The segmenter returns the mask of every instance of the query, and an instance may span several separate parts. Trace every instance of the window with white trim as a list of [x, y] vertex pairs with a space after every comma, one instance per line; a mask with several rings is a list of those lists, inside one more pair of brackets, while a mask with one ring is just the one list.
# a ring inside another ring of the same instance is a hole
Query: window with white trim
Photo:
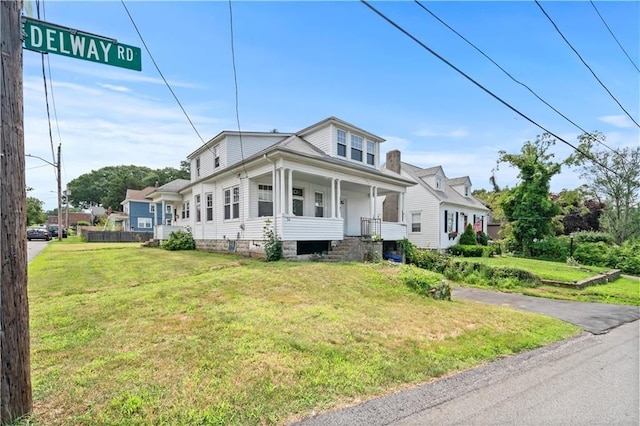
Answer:
[[152, 218], [144, 218], [140, 217], [137, 221], [138, 222], [137, 225], [138, 228], [152, 228]]
[[417, 212], [419, 213], [411, 213], [411, 232], [421, 232], [421, 213]]
[[273, 216], [273, 185], [266, 185], [258, 184], [258, 216], [261, 217], [269, 216]]
[[165, 213], [170, 215], [172, 212], [172, 205], [165, 205]]
[[155, 213], [155, 205], [156, 204], [153, 203], [149, 204], [149, 213]]
[[367, 164], [371, 165], [375, 165], [375, 145], [373, 141], [367, 140]]
[[196, 222], [201, 222], [201, 197], [198, 193], [194, 198], [195, 210], [196, 218]]
[[341, 129], [337, 129], [337, 155], [342, 157], [346, 157], [347, 139], [347, 135], [346, 131]]
[[200, 177], [200, 168], [201, 164], [200, 157], [197, 157], [195, 162], [196, 166], [196, 177]]
[[315, 217], [324, 217], [324, 193], [322, 192], [315, 192]]
[[235, 186], [224, 190], [224, 219], [226, 220], [239, 218], [239, 186]]
[[298, 216], [304, 216], [304, 190], [301, 188], [292, 188], [292, 197], [293, 195], [292, 203], [293, 215]]
[[464, 196], [467, 197], [469, 196], [470, 190], [469, 186], [465, 186], [464, 191]]
[[351, 159], [357, 161], [362, 162], [363, 154], [363, 138], [357, 135], [351, 134]]
[[213, 219], [213, 193], [206, 193], [205, 195], [206, 209], [206, 220], [208, 221], [212, 221]]
[[215, 146], [213, 149], [214, 163], [214, 168], [218, 168], [220, 165], [219, 150], [218, 146]]
[[442, 190], [442, 178], [438, 177], [436, 177], [436, 189], [438, 190]]
[[182, 204], [182, 219], [188, 219], [190, 216], [190, 203], [191, 202], [187, 201]]

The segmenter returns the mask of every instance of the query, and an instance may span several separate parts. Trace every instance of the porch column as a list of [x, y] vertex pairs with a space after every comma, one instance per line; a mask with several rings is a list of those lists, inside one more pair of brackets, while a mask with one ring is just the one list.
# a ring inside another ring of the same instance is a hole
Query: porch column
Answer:
[[404, 210], [405, 193], [400, 191], [399, 195], [398, 212], [398, 223], [405, 223]]
[[374, 216], [374, 194], [375, 188], [374, 186], [370, 186], [369, 199], [369, 218], [373, 218]]
[[335, 189], [336, 179], [332, 177], [331, 182], [331, 191], [330, 195], [331, 205], [331, 218], [335, 218], [336, 216], [336, 205], [337, 207]]
[[377, 192], [378, 186], [374, 187], [373, 202], [373, 216], [371, 217], [376, 218], [377, 216]]
[[286, 186], [284, 168], [281, 168], [280, 171], [280, 213], [283, 214], [285, 213], [285, 200]]
[[278, 200], [278, 187], [277, 172], [274, 163], [272, 173], [272, 189], [273, 187], [272, 194], [273, 212], [274, 222], [275, 224], [275, 219], [278, 213], [278, 207], [279, 209]]
[[289, 188], [287, 192], [288, 202], [288, 214], [291, 215], [293, 214], [293, 206], [292, 208], [293, 203], [293, 199], [292, 190], [293, 190], [292, 169], [288, 169], [288, 176]]
[[337, 215], [339, 219], [342, 219], [340, 208], [341, 198], [341, 181], [340, 179], [336, 179], [337, 189]]

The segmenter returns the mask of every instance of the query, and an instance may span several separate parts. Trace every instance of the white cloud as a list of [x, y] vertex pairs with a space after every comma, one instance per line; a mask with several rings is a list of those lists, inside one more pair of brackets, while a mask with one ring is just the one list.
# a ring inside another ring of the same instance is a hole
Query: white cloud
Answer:
[[131, 89], [127, 88], [127, 87], [115, 85], [107, 84], [99, 84], [99, 86], [104, 88], [119, 92], [131, 92]]
[[627, 116], [623, 115], [610, 115], [606, 116], [601, 116], [597, 119], [618, 128], [630, 128], [634, 126], [632, 122]]

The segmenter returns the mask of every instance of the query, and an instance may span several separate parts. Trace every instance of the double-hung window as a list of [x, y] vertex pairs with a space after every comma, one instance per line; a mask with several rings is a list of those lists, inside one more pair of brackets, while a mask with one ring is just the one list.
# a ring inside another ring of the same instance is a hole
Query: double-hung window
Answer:
[[206, 206], [206, 220], [208, 221], [212, 221], [213, 219], [213, 194], [211, 193], [207, 193], [205, 194]]
[[346, 131], [341, 129], [337, 129], [337, 155], [342, 157], [346, 157], [347, 141], [347, 136]]
[[351, 134], [351, 159], [357, 161], [362, 162], [363, 156], [363, 138], [359, 136]]
[[196, 222], [201, 222], [201, 195], [197, 194], [194, 198], [195, 210], [196, 218]]
[[214, 168], [218, 168], [220, 165], [219, 150], [218, 146], [215, 146], [213, 149], [214, 163]]
[[155, 213], [155, 203], [151, 203], [150, 205], [149, 203], [149, 213]]
[[321, 192], [315, 192], [315, 217], [324, 217], [324, 194]]
[[226, 220], [239, 218], [239, 186], [234, 186], [234, 187], [224, 190], [224, 219]]
[[258, 187], [258, 217], [273, 216], [273, 189], [272, 185], [264, 185], [260, 184]]
[[188, 219], [190, 216], [190, 203], [191, 202], [187, 201], [182, 204], [182, 219]]
[[196, 177], [199, 178], [200, 176], [200, 170], [201, 162], [200, 157], [198, 157], [195, 162], [196, 168]]
[[367, 164], [371, 165], [375, 165], [375, 146], [374, 142], [367, 140]]
[[421, 213], [412, 213], [411, 216], [411, 232], [421, 232]]
[[139, 218], [138, 219], [137, 227], [140, 228], [152, 228], [152, 219], [150, 218], [141, 218], [143, 217]]

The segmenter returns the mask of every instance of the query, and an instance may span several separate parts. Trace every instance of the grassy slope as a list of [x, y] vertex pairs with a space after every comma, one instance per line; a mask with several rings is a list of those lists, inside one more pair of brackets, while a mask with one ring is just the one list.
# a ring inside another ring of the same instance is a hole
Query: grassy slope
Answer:
[[553, 319], [474, 303], [439, 302], [416, 295], [395, 281], [397, 267], [359, 264], [266, 263], [223, 255], [194, 252], [171, 252], [128, 245], [54, 243], [34, 260], [29, 269], [29, 281], [35, 421], [45, 424], [249, 424], [282, 423], [319, 411], [353, 403], [575, 334], [578, 328]]
[[[623, 277], [613, 282], [602, 285], [591, 286], [580, 289], [566, 288], [544, 285], [535, 288], [523, 287], [501, 288], [500, 291], [516, 292], [528, 295], [567, 300], [630, 305], [640, 305], [640, 277]], [[608, 268], [590, 266], [577, 268], [561, 263], [530, 259], [510, 257], [496, 257], [494, 258], [464, 258], [465, 261], [483, 263], [492, 266], [517, 268], [529, 271], [541, 278], [570, 282], [582, 280], [603, 271]], [[492, 288], [489, 286], [480, 286], [484, 288]]]

